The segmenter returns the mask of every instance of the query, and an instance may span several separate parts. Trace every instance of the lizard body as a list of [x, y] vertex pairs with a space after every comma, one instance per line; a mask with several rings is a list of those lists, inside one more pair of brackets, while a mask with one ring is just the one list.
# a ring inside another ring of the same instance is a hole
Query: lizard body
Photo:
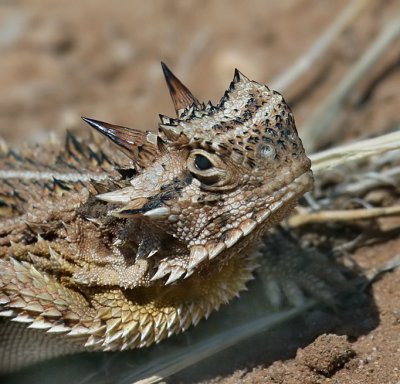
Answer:
[[[257, 264], [261, 237], [291, 211], [299, 198], [313, 186], [310, 164], [297, 133], [292, 113], [281, 95], [247, 78], [237, 70], [229, 89], [217, 105], [200, 103], [164, 64], [163, 69], [177, 114], [176, 118], [161, 117], [158, 133], [145, 132], [85, 118], [83, 119], [112, 141], [114, 148], [94, 137], [88, 140], [68, 134], [65, 146], [51, 145], [24, 148], [19, 153], [4, 149], [0, 161], [0, 314], [4, 320], [0, 325], [0, 365], [5, 372], [40, 359], [83, 350], [108, 351], [148, 346], [176, 333], [184, 331], [239, 294], [252, 277]], [[29, 351], [12, 353], [19, 358], [7, 357], [27, 336], [49, 344], [40, 356], [28, 359]]]

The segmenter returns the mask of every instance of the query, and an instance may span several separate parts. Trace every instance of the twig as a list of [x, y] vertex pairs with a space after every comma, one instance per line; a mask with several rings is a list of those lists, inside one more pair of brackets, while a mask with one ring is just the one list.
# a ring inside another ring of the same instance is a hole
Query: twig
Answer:
[[393, 206], [389, 207], [382, 207], [362, 209], [342, 210], [328, 211], [330, 210], [316, 212], [296, 214], [288, 219], [289, 226], [293, 228], [312, 223], [322, 223], [330, 221], [341, 222], [347, 221], [362, 220], [388, 216], [400, 215], [400, 206]]
[[378, 266], [380, 267], [373, 268], [364, 273], [368, 280], [367, 283], [367, 286], [376, 280], [383, 274], [387, 272], [389, 272], [400, 267], [400, 255], [396, 255], [388, 261], [382, 265]]

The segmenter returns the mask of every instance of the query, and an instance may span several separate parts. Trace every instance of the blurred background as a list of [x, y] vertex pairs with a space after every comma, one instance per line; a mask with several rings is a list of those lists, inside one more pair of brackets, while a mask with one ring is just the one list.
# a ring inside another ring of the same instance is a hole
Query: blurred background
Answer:
[[[159, 63], [163, 60], [200, 100], [217, 102], [229, 84], [236, 67], [253, 80], [271, 85], [308, 51], [351, 3], [357, 3], [358, 9], [314, 65], [286, 88], [278, 89], [292, 105], [300, 132], [317, 107], [361, 56], [386, 25], [399, 16], [400, 4], [397, 0], [372, 1], [284, 0], [212, 1], [176, 0], [132, 1], [82, 0], [77, 3], [64, 0], [42, 0], [38, 1], [2, 0], [0, 6], [0, 136], [15, 147], [23, 141], [40, 142], [47, 139], [49, 132], [63, 133], [66, 129], [88, 129], [80, 119], [81, 115], [145, 130], [157, 129], [158, 113], [174, 115]], [[344, 139], [350, 133], [362, 136], [367, 124], [369, 133], [382, 133], [393, 128], [399, 121], [398, 107], [400, 103], [399, 42], [385, 51], [348, 99], [346, 106], [352, 109], [340, 123], [347, 127], [343, 132]]]

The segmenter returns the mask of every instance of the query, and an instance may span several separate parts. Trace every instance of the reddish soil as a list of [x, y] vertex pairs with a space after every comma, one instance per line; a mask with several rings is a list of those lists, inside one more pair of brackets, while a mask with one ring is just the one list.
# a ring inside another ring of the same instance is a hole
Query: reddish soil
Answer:
[[[349, 2], [345, 1], [296, 0], [278, 1], [251, 0], [247, 1], [124, 1], [88, 0], [77, 2], [44, 0], [36, 2], [18, 0], [0, 2], [0, 136], [15, 147], [23, 141], [45, 141], [50, 133], [63, 134], [66, 129], [87, 130], [79, 116], [83, 115], [117, 124], [152, 130], [157, 128], [158, 113], [174, 115], [158, 62], [165, 61], [199, 99], [218, 101], [232, 78], [235, 66], [252, 79], [269, 84], [307, 50], [333, 22]], [[345, 310], [346, 322], [338, 322], [333, 315], [308, 314], [306, 318], [288, 324], [289, 329], [281, 339], [274, 341], [278, 354], [255, 349], [251, 358], [240, 359], [238, 350], [229, 353], [229, 368], [214, 367], [195, 376], [188, 373], [178, 376], [170, 382], [254, 383], [288, 384], [303, 383], [394, 384], [400, 382], [400, 270], [385, 274], [371, 286], [377, 314], [359, 304]], [[400, 3], [396, 0], [370, 1], [311, 70], [283, 93], [293, 108], [300, 134], [304, 124], [381, 32], [400, 12]], [[400, 46], [397, 40], [382, 56], [347, 98], [343, 112], [332, 121], [333, 134], [326, 134], [322, 146], [334, 145], [347, 140], [390, 132], [400, 126]], [[365, 269], [377, 266], [400, 253], [400, 238], [380, 244], [359, 249], [353, 257]], [[301, 324], [314, 324], [313, 329], [291, 335], [290, 327]], [[22, 380], [27, 383], [37, 382], [25, 375]], [[399, 221], [392, 219], [391, 226], [399, 226]]]

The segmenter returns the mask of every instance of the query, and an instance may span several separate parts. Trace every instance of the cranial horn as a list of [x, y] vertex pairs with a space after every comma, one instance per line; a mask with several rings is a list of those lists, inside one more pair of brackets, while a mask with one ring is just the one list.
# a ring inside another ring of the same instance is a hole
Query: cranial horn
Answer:
[[241, 81], [250, 82], [250, 79], [248, 78], [236, 68], [235, 67], [233, 82], [236, 83], [240, 82]]
[[169, 90], [177, 115], [180, 116], [178, 111], [194, 105], [197, 107], [200, 107], [200, 103], [192, 94], [187, 88], [170, 70], [165, 63], [161, 62], [162, 69], [165, 77], [166, 82], [168, 86]]
[[84, 117], [81, 117], [84, 121], [111, 140], [114, 143], [130, 158], [140, 165], [145, 166], [152, 163], [158, 154], [157, 141], [157, 135], [150, 132], [146, 132], [131, 128], [116, 125]]

